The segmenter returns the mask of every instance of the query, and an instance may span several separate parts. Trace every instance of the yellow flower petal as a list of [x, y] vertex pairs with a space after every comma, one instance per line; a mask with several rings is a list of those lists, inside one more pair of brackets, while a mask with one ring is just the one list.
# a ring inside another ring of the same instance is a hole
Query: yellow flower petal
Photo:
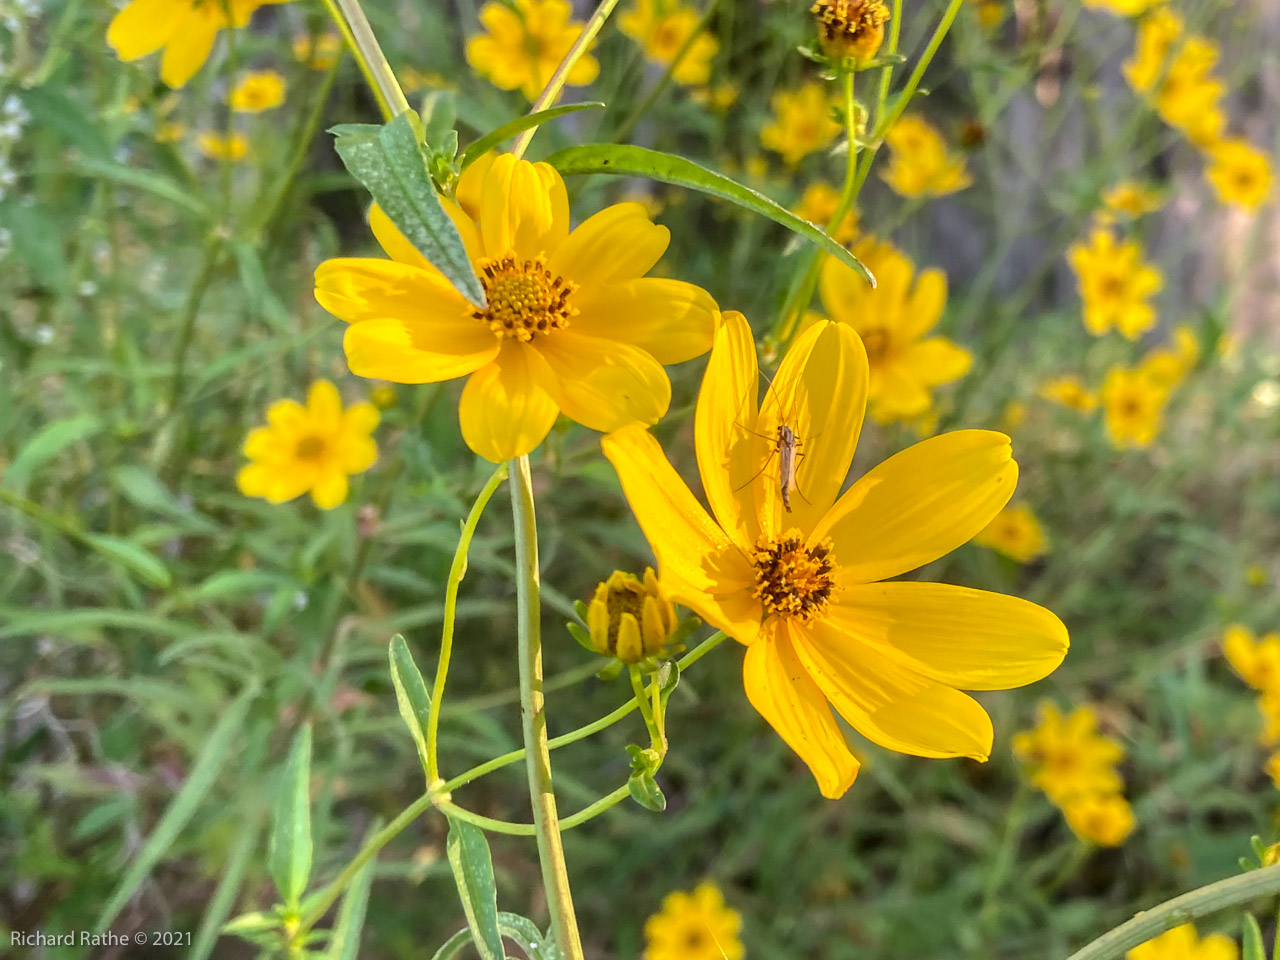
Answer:
[[1037, 681], [1056, 669], [1064, 659], [1069, 643], [1065, 625], [1049, 610], [1020, 598], [947, 584], [915, 582], [890, 582], [849, 586], [839, 594], [827, 617], [834, 628], [875, 646], [917, 672], [945, 684], [967, 690], [1009, 689]]
[[762, 404], [755, 432], [766, 437], [776, 437], [781, 424], [794, 430], [798, 445], [795, 489], [790, 491], [791, 512], [787, 513], [781, 498], [781, 454], [774, 443], [753, 437], [757, 447], [765, 447], [764, 457], [754, 461], [760, 473], [752, 485], [762, 531], [775, 536], [793, 527], [808, 535], [831, 508], [847, 475], [859, 437], [868, 393], [868, 362], [861, 339], [849, 325], [819, 322], [799, 337], [787, 353]]
[[600, 287], [585, 287], [574, 295], [572, 303], [581, 311], [572, 321], [573, 330], [588, 335], [628, 343], [643, 349], [664, 365], [680, 363], [702, 355], [710, 349], [719, 318], [718, 307], [709, 294], [700, 287], [678, 280], [646, 277]]
[[166, 45], [186, 13], [182, 5], [168, 0], [135, 0], [115, 15], [108, 28], [106, 40], [121, 60], [128, 62], [150, 55]]
[[[462, 333], [455, 327], [421, 321], [382, 318], [365, 320], [348, 326], [343, 343], [349, 367], [357, 376], [408, 384], [440, 382], [457, 378], [478, 370], [498, 357], [501, 342], [479, 322], [474, 332]], [[448, 336], [441, 336], [442, 329], [447, 330]]]
[[554, 424], [559, 408], [552, 391], [555, 387], [554, 376], [544, 360], [536, 351], [514, 340], [505, 340], [494, 362], [473, 373], [461, 394], [459, 417], [463, 438], [474, 452], [495, 463], [527, 454], [540, 444]]
[[519, 257], [529, 259], [554, 251], [568, 234], [569, 215], [567, 195], [561, 176], [546, 163], [532, 163], [504, 154], [496, 157], [487, 172], [480, 201], [480, 226], [485, 253], [491, 257], [501, 257], [514, 250]]
[[550, 258], [550, 266], [553, 272], [575, 281], [584, 287], [620, 283], [644, 276], [658, 261], [666, 250], [671, 237], [666, 227], [653, 224], [643, 206], [637, 203], [627, 202], [610, 206], [590, 217], [573, 230]]
[[313, 383], [308, 393], [307, 412], [314, 426], [328, 433], [335, 432], [339, 429], [343, 414], [341, 397], [335, 385], [330, 381], [321, 379]]
[[[432, 274], [443, 282], [449, 284], [435, 267], [414, 247], [376, 203], [369, 210], [369, 225], [377, 241], [389, 258], [400, 263], [417, 267]], [[474, 262], [483, 256], [483, 249], [478, 228], [458, 204], [442, 196], [439, 200], [459, 231], [470, 259]]]
[[212, 49], [221, 21], [207, 16], [189, 16], [184, 20], [180, 29], [175, 31], [166, 45], [161, 64], [161, 79], [171, 88], [179, 88], [185, 85], [204, 63]]
[[926, 269], [917, 275], [914, 288], [908, 293], [904, 290], [905, 301], [898, 327], [904, 340], [913, 340], [922, 336], [936, 325], [942, 315], [947, 297], [947, 283], [945, 273], [938, 269]]
[[329, 473], [318, 479], [311, 489], [311, 497], [316, 506], [326, 510], [335, 508], [346, 500], [349, 490], [349, 483], [346, 473], [335, 471]]
[[361, 403], [352, 406], [344, 413], [343, 429], [349, 434], [355, 436], [370, 434], [379, 424], [381, 416], [379, 409], [373, 403]]
[[964, 376], [972, 366], [973, 358], [970, 352], [944, 337], [934, 337], [914, 344], [906, 350], [899, 363], [908, 369], [913, 379], [927, 386], [941, 385]]
[[275, 428], [283, 430], [293, 430], [303, 425], [307, 417], [307, 409], [293, 399], [286, 399], [275, 402], [268, 408], [267, 415], [268, 422]]
[[633, 426], [608, 434], [601, 443], [605, 454], [617, 472], [626, 497], [658, 561], [661, 581], [670, 598], [694, 610], [703, 618], [745, 644], [753, 642], [758, 634], [761, 606], [749, 593], [754, 576], [749, 562], [710, 517], [667, 460], [656, 440], [641, 427]]
[[758, 641], [748, 647], [744, 662], [744, 687], [750, 703], [809, 767], [824, 797], [835, 800], [846, 792], [856, 777], [860, 764], [851, 752], [822, 692], [806, 672], [793, 649], [790, 624], [775, 620], [766, 627]]
[[559, 383], [558, 397], [561, 410], [570, 418], [590, 428], [606, 432], [635, 423], [653, 425], [666, 413], [671, 397], [670, 383], [664, 368], [645, 351], [627, 344], [562, 331], [540, 339], [535, 347], [553, 371]]
[[900, 575], [951, 552], [986, 527], [1012, 497], [1018, 473], [1007, 436], [993, 431], [965, 430], [946, 433], [920, 442], [889, 458], [862, 477], [843, 495], [813, 533], [813, 539], [829, 536], [833, 541], [843, 583], [870, 582]]
[[964, 756], [984, 761], [989, 757], [993, 738], [992, 722], [981, 705], [967, 695], [905, 667], [869, 645], [859, 643], [824, 620], [814, 622], [805, 634], [795, 636], [795, 648], [808, 673], [839, 713], [864, 736], [887, 749], [916, 756], [942, 758]]
[[725, 313], [704, 376], [695, 411], [695, 444], [699, 471], [707, 500], [720, 525], [734, 541], [744, 546], [754, 542], [759, 533], [751, 484], [754, 472], [752, 446], [757, 417], [758, 369], [754, 336], [744, 316], [736, 311]]
[[315, 297], [322, 307], [348, 323], [372, 319], [395, 318], [436, 328], [436, 335], [447, 338], [453, 333], [468, 341], [478, 330], [493, 338], [489, 327], [470, 316], [473, 309], [457, 291], [437, 272], [403, 264], [395, 261], [370, 258], [343, 258], [323, 261], [315, 270]]

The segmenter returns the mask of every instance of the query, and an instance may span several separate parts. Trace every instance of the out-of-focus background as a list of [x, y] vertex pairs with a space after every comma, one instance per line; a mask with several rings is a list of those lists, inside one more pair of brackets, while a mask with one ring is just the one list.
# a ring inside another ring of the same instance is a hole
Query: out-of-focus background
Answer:
[[[864, 771], [842, 801], [823, 801], [808, 771], [745, 701], [737, 645], [725, 644], [681, 681], [670, 704], [662, 815], [626, 802], [564, 840], [589, 957], [637, 957], [664, 895], [711, 879], [739, 914], [748, 957], [834, 959], [1060, 956], [1140, 909], [1236, 871], [1253, 834], [1275, 841], [1277, 805], [1258, 694], [1224, 659], [1220, 642], [1233, 623], [1259, 635], [1280, 627], [1280, 522], [1280, 222], [1270, 195], [1213, 181], [1226, 139], [1274, 157], [1280, 112], [1280, 7], [1186, 0], [1126, 18], [1104, 0], [966, 0], [909, 113], [928, 122], [969, 186], [904, 193], [885, 180], [895, 151], [883, 149], [859, 199], [858, 230], [893, 241], [919, 270], [943, 269], [950, 292], [937, 331], [973, 355], [969, 372], [934, 389], [928, 410], [866, 429], [853, 474], [935, 430], [985, 426], [1010, 433], [1022, 474], [1010, 521], [919, 574], [1024, 596], [1057, 612], [1073, 637], [1065, 666], [1033, 688], [980, 696], [996, 724], [990, 763], [899, 757], [850, 736]], [[377, 106], [317, 2], [262, 6], [244, 29], [221, 32], [207, 62], [177, 91], [162, 83], [158, 56], [122, 63], [105, 39], [117, 6], [75, 0], [0, 0], [0, 944], [14, 931], [192, 931], [193, 947], [30, 948], [36, 957], [255, 956], [250, 943], [214, 934], [228, 916], [271, 906], [265, 832], [275, 775], [303, 713], [314, 722], [313, 809], [317, 878], [331, 878], [378, 820], [390, 820], [422, 792], [421, 769], [398, 715], [385, 661], [388, 638], [402, 632], [425, 669], [438, 650], [444, 580], [466, 511], [489, 470], [461, 443], [456, 414], [459, 387], [389, 386], [352, 377], [341, 354], [342, 325], [313, 300], [312, 270], [328, 256], [378, 254], [364, 221], [367, 196], [339, 164], [326, 127], [379, 120]], [[599, 77], [565, 96], [607, 104], [544, 125], [529, 158], [578, 142], [627, 141], [691, 157], [820, 222], [830, 215], [846, 162], [829, 119], [834, 88], [799, 51], [815, 38], [806, 3], [624, 1], [593, 50]], [[535, 456], [552, 735], [592, 721], [631, 695], [625, 679], [606, 682], [562, 625], [614, 568], [638, 572], [653, 561], [592, 432], [563, 421]], [[802, 246], [779, 225], [700, 194], [639, 181], [571, 179], [575, 219], [624, 198], [642, 200], [673, 238], [658, 272], [697, 283], [751, 320], [766, 350]], [[519, 747], [511, 524], [501, 491], [473, 543], [440, 745], [448, 772]], [[332, 379], [347, 402], [377, 402], [379, 459], [336, 509], [247, 498], [235, 486], [246, 435], [278, 398], [300, 399], [317, 378]], [[500, 90], [466, 42], [487, 32], [473, 1], [369, 0], [366, 13], [416, 110], [456, 126], [464, 144], [529, 109], [522, 90]], [[425, 957], [465, 922], [444, 854], [444, 821], [424, 816], [379, 857], [360, 957]], [[1134, 826], [1104, 839], [1067, 820], [1011, 749], [1045, 699], [1078, 714], [1125, 750], [1118, 767]], [[1159, 270], [1154, 324], [1132, 336], [1088, 331], [1072, 248], [1100, 230], [1139, 249], [1100, 258]], [[639, 721], [555, 753], [561, 804], [575, 810], [624, 782]], [[1207, 99], [1160, 92], [1177, 70], [1167, 65], [1144, 92], [1126, 70], [1153, 18], [1170, 13], [1217, 57], [1185, 82]], [[500, 904], [546, 922], [532, 840], [492, 837]], [[704, 360], [674, 368], [672, 413], [656, 430], [696, 488], [690, 411]], [[528, 820], [522, 765], [465, 788], [468, 808], [491, 817]], [[897, 89], [947, 4], [903, 2]], [[214, 743], [209, 733], [246, 688], [258, 691], [241, 722]], [[248, 71], [272, 72], [251, 109], [227, 108]], [[1225, 121], [1216, 138], [1187, 133], [1212, 110]], [[876, 72], [859, 75], [859, 95], [873, 98]]]

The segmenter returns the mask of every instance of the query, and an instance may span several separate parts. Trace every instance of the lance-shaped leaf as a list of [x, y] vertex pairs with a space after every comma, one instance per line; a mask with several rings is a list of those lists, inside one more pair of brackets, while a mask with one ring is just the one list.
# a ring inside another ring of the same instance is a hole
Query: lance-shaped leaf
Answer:
[[804, 220], [757, 191], [679, 156], [630, 145], [590, 144], [565, 148], [545, 160], [565, 176], [576, 174], [606, 174], [618, 176], [641, 177], [694, 190], [726, 200], [778, 223], [812, 242], [825, 252], [858, 271], [874, 286], [874, 277], [861, 262], [820, 228]]
[[446, 845], [447, 857], [454, 874], [460, 898], [477, 951], [483, 960], [503, 960], [504, 954], [498, 920], [495, 882], [490, 851], [483, 831], [473, 824], [450, 817], [449, 822], [450, 827]]
[[410, 113], [403, 113], [385, 125], [340, 125], [329, 131], [336, 135], [335, 147], [345, 166], [369, 191], [382, 210], [416, 249], [452, 283], [467, 300], [480, 307], [485, 306], [485, 295], [468, 257], [461, 235], [441, 204], [435, 185], [428, 172], [428, 161]]
[[526, 130], [561, 116], [587, 109], [603, 109], [606, 105], [602, 102], [582, 102], [563, 105], [523, 115], [489, 132], [468, 145], [462, 156], [461, 168], [465, 170], [471, 163], [506, 140]]
[[[373, 856], [369, 858], [354, 878], [343, 899], [328, 945], [327, 960], [357, 960], [362, 932], [377, 858]], [[370, 832], [371, 836], [377, 832], [382, 824], [376, 822]]]
[[430, 709], [430, 697], [424, 680], [403, 637], [398, 634], [392, 638], [389, 649], [389, 663], [399, 711], [415, 743], [423, 768], [427, 769], [427, 746], [425, 733]]
[[310, 816], [311, 727], [307, 725], [300, 730], [292, 745], [276, 789], [268, 856], [269, 869], [283, 901], [289, 907], [297, 907], [308, 881], [312, 863], [312, 846]]

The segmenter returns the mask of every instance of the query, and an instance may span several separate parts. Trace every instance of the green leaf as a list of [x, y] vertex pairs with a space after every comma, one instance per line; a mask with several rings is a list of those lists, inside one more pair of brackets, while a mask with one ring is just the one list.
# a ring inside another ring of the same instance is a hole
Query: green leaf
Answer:
[[226, 923], [222, 928], [221, 933], [240, 937], [263, 946], [275, 945], [283, 939], [281, 919], [275, 911], [256, 911], [239, 916]]
[[207, 214], [207, 208], [201, 200], [186, 191], [172, 179], [157, 173], [126, 166], [110, 159], [85, 156], [76, 156], [70, 162], [71, 169], [89, 177], [105, 179], [126, 186], [135, 188], [176, 204], [191, 212], [202, 216]]
[[191, 506], [184, 503], [167, 488], [150, 469], [139, 464], [122, 464], [112, 469], [108, 477], [113, 487], [132, 503], [143, 509], [168, 518], [183, 521], [193, 529], [203, 533], [216, 533], [219, 528], [213, 521], [196, 513]]
[[226, 861], [221, 870], [217, 885], [208, 903], [195, 936], [188, 960], [205, 960], [212, 952], [219, 936], [220, 929], [234, 905], [253, 855], [257, 852], [257, 843], [262, 825], [258, 817], [249, 817], [237, 837]]
[[103, 430], [102, 420], [92, 415], [83, 415], [54, 422], [40, 430], [22, 447], [0, 479], [3, 485], [17, 491], [23, 491], [32, 474], [42, 466], [73, 445]]
[[422, 676], [402, 635], [397, 634], [392, 638], [389, 648], [389, 664], [399, 712], [415, 743], [424, 771], [427, 767], [427, 750], [426, 731], [430, 708], [430, 694]]
[[477, 951], [483, 960], [503, 960], [504, 954], [497, 919], [496, 889], [489, 846], [482, 830], [472, 824], [449, 817], [450, 827], [446, 845], [447, 856], [455, 877], [460, 898]]
[[312, 846], [310, 816], [311, 727], [307, 724], [297, 733], [276, 788], [268, 855], [269, 869], [285, 906], [296, 908], [306, 888], [312, 866]]
[[599, 655], [599, 651], [595, 647], [591, 639], [589, 634], [582, 626], [575, 622], [568, 622], [566, 626], [571, 635], [578, 643], [582, 647], [593, 654]]
[[656, 783], [652, 773], [645, 771], [635, 771], [628, 777], [628, 790], [633, 800], [646, 809], [656, 812], [661, 812], [665, 810], [666, 804], [665, 796]]
[[[327, 956], [329, 960], [357, 960], [363, 926], [376, 863], [376, 856], [369, 858], [354, 877], [344, 896], [330, 937]], [[376, 833], [381, 826], [380, 822], [374, 824], [371, 833]]]
[[471, 264], [459, 232], [441, 204], [435, 185], [428, 173], [427, 161], [409, 113], [404, 113], [382, 127], [367, 125], [343, 125], [333, 129], [337, 136], [335, 147], [345, 166], [369, 191], [382, 210], [420, 253], [446, 277], [469, 301], [478, 306], [486, 304], [484, 292]]
[[472, 931], [468, 928], [459, 931], [450, 937], [437, 951], [433, 956], [431, 960], [451, 960], [461, 952], [472, 940]]
[[57, 223], [50, 215], [47, 208], [39, 205], [10, 201], [0, 205], [0, 223], [4, 223], [10, 234], [15, 255], [26, 264], [34, 280], [41, 285], [65, 297], [69, 294], [67, 263], [61, 231]]
[[50, 84], [22, 91], [20, 95], [26, 108], [30, 111], [34, 129], [47, 129], [55, 131], [69, 144], [95, 157], [105, 158], [110, 156], [111, 147], [94, 118], [78, 103], [57, 90]]
[[110, 535], [86, 533], [82, 535], [84, 543], [92, 549], [108, 559], [119, 563], [148, 584], [155, 587], [166, 588], [172, 584], [172, 577], [166, 565], [144, 548], [128, 540]]
[[606, 105], [602, 102], [582, 102], [559, 106], [529, 114], [523, 115], [493, 130], [474, 141], [466, 148], [462, 156], [461, 167], [464, 170], [480, 157], [506, 140], [526, 130], [564, 115], [588, 109], [603, 109]]
[[544, 935], [534, 922], [523, 916], [501, 911], [498, 915], [498, 924], [501, 934], [508, 939], [512, 940], [530, 960], [561, 960], [562, 955], [551, 936]]
[[1249, 913], [1244, 913], [1243, 918], [1242, 943], [1241, 960], [1267, 960], [1263, 944], [1262, 934], [1256, 919]]
[[187, 600], [194, 603], [205, 602], [267, 591], [272, 591], [287, 584], [287, 580], [278, 572], [252, 570], [223, 570], [213, 574], [186, 595]]
[[259, 689], [256, 684], [244, 690], [225, 710], [199, 752], [184, 784], [167, 807], [155, 827], [108, 899], [94, 925], [95, 930], [102, 932], [108, 928], [153, 868], [167, 852], [200, 805], [206, 801], [242, 727], [249, 708]]
[[563, 175], [598, 174], [641, 177], [694, 190], [729, 201], [778, 223], [816, 244], [820, 249], [858, 271], [874, 286], [874, 278], [863, 264], [819, 227], [800, 218], [761, 193], [681, 157], [637, 146], [600, 144], [566, 147], [545, 160]]

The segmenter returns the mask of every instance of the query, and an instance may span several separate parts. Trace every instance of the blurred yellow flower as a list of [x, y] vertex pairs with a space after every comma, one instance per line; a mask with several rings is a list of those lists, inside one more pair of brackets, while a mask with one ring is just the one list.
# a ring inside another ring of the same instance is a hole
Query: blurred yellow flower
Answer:
[[[798, 216], [824, 229], [834, 215], [840, 199], [840, 193], [826, 181], [818, 181], [806, 186], [799, 204], [791, 210]], [[858, 236], [858, 213], [850, 209], [832, 234], [833, 238], [845, 245]]]
[[815, 0], [810, 9], [817, 23], [819, 45], [824, 53], [835, 60], [852, 60], [856, 66], [864, 66], [873, 60], [883, 41], [886, 23], [892, 18], [889, 9], [882, 0]]
[[1156, 310], [1147, 300], [1163, 287], [1163, 278], [1159, 270], [1144, 260], [1141, 247], [1135, 239], [1118, 244], [1110, 229], [1095, 228], [1088, 243], [1076, 243], [1068, 249], [1067, 258], [1076, 276], [1079, 293], [1083, 301], [1083, 318], [1086, 329], [1095, 336], [1105, 335], [1113, 326], [1126, 338], [1133, 340], [1156, 324]]
[[642, 960], [741, 960], [746, 953], [740, 938], [742, 923], [740, 914], [726, 905], [719, 889], [709, 882], [703, 882], [691, 894], [680, 891], [669, 893], [663, 900], [661, 912], [650, 916], [645, 923], [646, 948]]
[[[1271, 779], [1274, 786], [1280, 790], [1280, 751], [1271, 753], [1265, 762], [1263, 769]], [[1264, 857], [1263, 866], [1271, 866], [1280, 861], [1280, 844], [1274, 844], [1268, 847]], [[1265, 861], [1270, 858], [1270, 863]]]
[[1001, 417], [1001, 428], [1004, 432], [1011, 433], [1017, 430], [1025, 421], [1028, 410], [1026, 403], [1020, 400], [1010, 400], [1006, 405]]
[[1123, 781], [1114, 766], [1124, 757], [1124, 749], [1118, 742], [1097, 733], [1097, 715], [1091, 706], [1081, 705], [1064, 718], [1055, 704], [1045, 701], [1038, 706], [1038, 723], [1034, 728], [1014, 734], [1012, 748], [1015, 758], [1024, 765], [1030, 782], [1060, 806], [1072, 795], [1117, 793], [1123, 788]]
[[407, 67], [397, 75], [404, 93], [411, 94], [425, 89], [438, 90], [456, 89], [456, 85], [443, 75], [437, 72], [427, 71], [420, 71], [413, 67]]
[[1270, 162], [1267, 155], [1246, 141], [1239, 139], [1225, 139], [1214, 146], [1209, 151], [1210, 165], [1207, 171], [1207, 177], [1221, 202], [1252, 211], [1257, 209], [1267, 198], [1270, 192], [1273, 176]]
[[[488, 32], [470, 39], [466, 47], [466, 59], [479, 75], [503, 90], [520, 90], [529, 101], [535, 100], [585, 26], [581, 21], [571, 20], [572, 4], [567, 0], [514, 0], [514, 9], [504, 3], [491, 0], [481, 8], [479, 19]], [[596, 79], [599, 71], [598, 61], [588, 53], [580, 58], [568, 75], [567, 84], [573, 86], [588, 85]]]
[[369, 400], [372, 404], [380, 410], [385, 410], [395, 407], [398, 403], [398, 394], [394, 387], [388, 386], [379, 386], [370, 391]]
[[1246, 584], [1251, 587], [1258, 588], [1266, 586], [1269, 582], [1270, 578], [1266, 568], [1258, 564], [1251, 564], [1245, 568], [1244, 575], [1244, 579]]
[[159, 123], [156, 128], [155, 138], [158, 143], [175, 143], [181, 140], [186, 134], [186, 126], [180, 122], [172, 121]]
[[247, 113], [258, 113], [277, 107], [284, 102], [286, 86], [284, 77], [275, 70], [250, 71], [242, 76], [232, 91], [228, 102], [233, 111]]
[[1089, 390], [1077, 376], [1065, 375], [1044, 381], [1039, 388], [1039, 396], [1082, 413], [1090, 413], [1098, 407], [1099, 401], [1097, 394]]
[[1048, 541], [1042, 526], [1030, 508], [1025, 505], [1007, 506], [991, 523], [974, 537], [973, 543], [990, 548], [1020, 563], [1029, 563], [1044, 554], [1048, 548]]
[[690, 93], [690, 97], [694, 102], [708, 106], [717, 113], [727, 112], [737, 100], [739, 93], [739, 89], [736, 83], [725, 81], [712, 87], [702, 86], [694, 88]]
[[1226, 86], [1210, 74], [1220, 56], [1217, 45], [1207, 38], [1199, 35], [1184, 37], [1184, 21], [1167, 7], [1162, 6], [1143, 18], [1139, 26], [1134, 56], [1122, 66], [1125, 76], [1135, 91], [1146, 96], [1163, 119], [1172, 126], [1180, 130], [1195, 144], [1206, 148], [1219, 138], [1225, 126], [1225, 117], [1220, 104]]
[[1121, 846], [1132, 832], [1136, 824], [1131, 805], [1118, 793], [1086, 793], [1069, 796], [1062, 805], [1063, 814], [1069, 827], [1082, 840], [1103, 847]]
[[316, 71], [327, 71], [334, 66], [342, 49], [343, 41], [340, 35], [332, 32], [323, 32], [318, 34], [302, 33], [296, 34], [292, 41], [292, 51], [295, 59]]
[[1227, 626], [1222, 639], [1223, 654], [1236, 673], [1250, 686], [1259, 692], [1280, 688], [1280, 633], [1271, 632], [1256, 640], [1253, 632], [1240, 623]]
[[[758, 410], [758, 371], [754, 334], [740, 313], [725, 314], [697, 400], [693, 427], [699, 470], [711, 513], [702, 507], [648, 431], [636, 425], [605, 436], [602, 446], [658, 562], [662, 584], [672, 598], [745, 645], [744, 684], [750, 702], [810, 768], [824, 797], [838, 798], [851, 786], [859, 767], [831, 713], [832, 706], [860, 733], [887, 749], [919, 756], [988, 758], [992, 742], [991, 720], [978, 702], [961, 691], [1019, 687], [1053, 672], [1069, 645], [1065, 627], [1050, 611], [1018, 598], [940, 583], [886, 581], [948, 554], [983, 529], [1011, 497], [1018, 473], [1006, 436], [988, 430], [960, 430], [921, 441], [869, 471], [840, 496], [861, 431], [869, 379], [865, 351], [852, 327], [820, 321], [801, 334], [788, 351]], [[778, 447], [796, 454], [789, 467]]]
[[1146, 214], [1159, 210], [1165, 202], [1164, 193], [1150, 186], [1133, 181], [1122, 181], [1104, 193], [1103, 202], [1108, 211], [1132, 219], [1136, 219]]
[[926, 269], [917, 276], [911, 260], [890, 243], [866, 236], [854, 248], [854, 252], [878, 280], [873, 289], [858, 272], [831, 257], [824, 258], [820, 279], [820, 297], [831, 319], [852, 326], [860, 334], [870, 365], [870, 414], [880, 422], [911, 419], [925, 413], [932, 404], [931, 390], [966, 375], [973, 362], [970, 352], [944, 337], [927, 335], [941, 318], [947, 295], [946, 277], [939, 269]]
[[677, 625], [674, 607], [663, 591], [653, 569], [646, 568], [643, 580], [617, 570], [605, 581], [598, 584], [587, 610], [586, 620], [592, 644], [600, 654], [630, 664], [661, 656]]
[[719, 42], [708, 32], [698, 29], [702, 15], [695, 9], [677, 0], [633, 0], [629, 9], [619, 17], [619, 29], [642, 47], [649, 60], [664, 67], [669, 66], [686, 44], [690, 44], [684, 56], [670, 75], [676, 83], [687, 85], [707, 84], [710, 76], [711, 62], [719, 50]]
[[1127, 960], [1238, 960], [1239, 950], [1234, 940], [1222, 934], [1213, 934], [1200, 939], [1193, 924], [1182, 924], [1128, 951], [1126, 955]]
[[1165, 0], [1083, 0], [1083, 5], [1088, 8], [1105, 10], [1122, 17], [1136, 17]]
[[405, 238], [376, 206], [369, 217], [372, 231], [390, 260], [360, 258], [328, 260], [316, 269], [316, 300], [349, 324], [343, 344], [353, 374], [400, 383], [440, 382], [470, 375], [458, 409], [463, 437], [474, 452], [496, 463], [526, 454], [543, 441], [560, 412], [594, 430], [609, 431], [631, 423], [653, 424], [667, 411], [671, 386], [662, 365], [683, 362], [708, 351], [720, 312], [703, 289], [677, 280], [645, 277], [668, 247], [670, 231], [652, 223], [641, 204], [626, 203], [609, 206], [570, 231], [567, 194], [561, 176], [546, 163], [532, 163], [507, 155], [490, 155], [471, 165], [457, 183], [457, 203], [443, 197], [441, 201], [459, 229], [488, 300], [484, 309], [471, 305]]
[[1102, 401], [1105, 411], [1105, 424], [1109, 442], [1118, 449], [1147, 447], [1152, 443], [1162, 427], [1163, 412], [1168, 396], [1168, 388], [1156, 383], [1140, 371], [1115, 367], [1109, 372], [1102, 389]]
[[982, 27], [989, 30], [998, 25], [1005, 18], [1006, 12], [1004, 0], [970, 0], [976, 12], [979, 23]]
[[1195, 367], [1200, 358], [1200, 347], [1198, 335], [1187, 325], [1182, 323], [1174, 331], [1172, 347], [1162, 347], [1151, 350], [1143, 358], [1138, 367], [1139, 372], [1155, 383], [1170, 390], [1178, 386]]
[[248, 152], [248, 141], [244, 134], [235, 132], [225, 136], [214, 131], [204, 131], [197, 135], [196, 144], [198, 151], [207, 158], [227, 162], [234, 162], [244, 159]]
[[787, 165], [793, 167], [810, 154], [824, 149], [832, 143], [841, 130], [841, 126], [833, 117], [831, 101], [824, 86], [817, 82], [808, 82], [795, 91], [780, 91], [774, 94], [771, 101], [774, 118], [761, 132], [761, 142], [764, 147], [781, 155]]
[[239, 471], [236, 485], [245, 496], [264, 498], [272, 503], [281, 503], [309, 492], [317, 507], [330, 510], [344, 502], [348, 494], [348, 477], [368, 470], [377, 458], [377, 447], [371, 435], [379, 421], [379, 413], [373, 405], [362, 402], [344, 410], [337, 388], [327, 380], [318, 380], [311, 386], [306, 407], [291, 399], [276, 401], [267, 410], [267, 425], [251, 430], [242, 449], [251, 462]]
[[107, 42], [122, 61], [132, 62], [162, 50], [161, 78], [169, 87], [183, 87], [206, 61], [219, 31], [227, 27], [238, 28], [246, 26], [252, 15], [260, 6], [286, 0], [227, 0], [215, 3], [204, 0], [133, 0], [111, 20], [106, 36]]
[[940, 132], [919, 115], [905, 115], [896, 121], [886, 134], [885, 141], [890, 149], [889, 166], [881, 177], [894, 191], [905, 197], [938, 197], [965, 189], [973, 182], [966, 169], [963, 156], [950, 152]]

